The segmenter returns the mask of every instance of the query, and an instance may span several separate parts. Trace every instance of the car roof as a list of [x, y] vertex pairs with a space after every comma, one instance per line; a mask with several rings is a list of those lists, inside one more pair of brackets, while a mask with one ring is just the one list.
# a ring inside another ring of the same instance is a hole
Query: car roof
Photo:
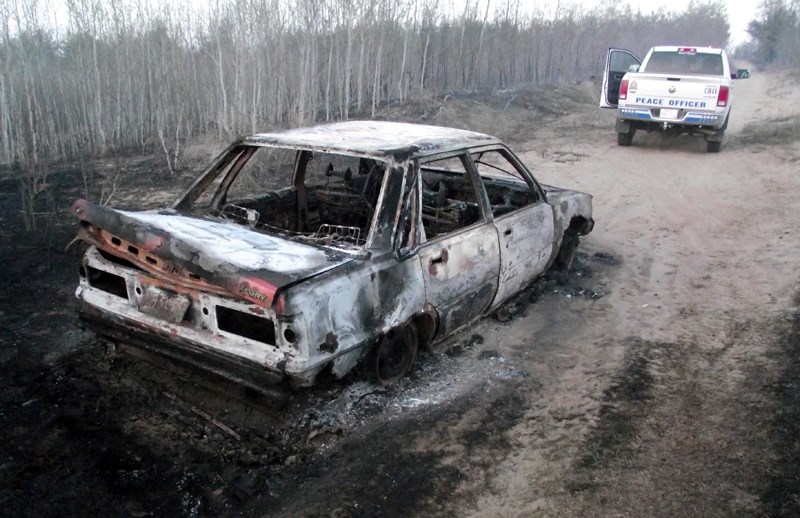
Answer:
[[455, 150], [490, 144], [500, 143], [499, 139], [485, 134], [454, 128], [418, 124], [382, 121], [348, 121], [265, 133], [254, 134], [243, 139], [244, 144], [274, 146], [362, 155], [388, 160], [402, 161], [412, 158]]

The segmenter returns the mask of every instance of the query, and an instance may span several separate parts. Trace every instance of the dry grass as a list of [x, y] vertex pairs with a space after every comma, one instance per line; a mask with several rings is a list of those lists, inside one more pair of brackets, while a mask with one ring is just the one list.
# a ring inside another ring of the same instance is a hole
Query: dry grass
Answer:
[[593, 84], [557, 87], [537, 87], [489, 92], [467, 95], [447, 95], [440, 97], [421, 97], [400, 105], [390, 105], [379, 110], [375, 117], [379, 119], [412, 122], [454, 127], [482, 132], [496, 136], [507, 142], [522, 142], [527, 140], [546, 123], [550, 126], [555, 121], [565, 120], [577, 113], [596, 111], [596, 103], [593, 97]]
[[786, 117], [784, 118], [776, 119], [748, 124], [738, 137], [739, 144], [745, 146], [759, 145], [768, 146], [782, 146], [797, 141], [800, 134], [800, 120], [796, 117]]

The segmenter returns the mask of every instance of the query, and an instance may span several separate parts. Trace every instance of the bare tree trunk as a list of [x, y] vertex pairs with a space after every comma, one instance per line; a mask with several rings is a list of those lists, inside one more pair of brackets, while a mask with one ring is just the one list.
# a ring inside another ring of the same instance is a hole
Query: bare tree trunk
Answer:
[[381, 32], [376, 58], [372, 92], [372, 104], [371, 115], [374, 119], [380, 99], [380, 91], [381, 63], [383, 51], [383, 33]]

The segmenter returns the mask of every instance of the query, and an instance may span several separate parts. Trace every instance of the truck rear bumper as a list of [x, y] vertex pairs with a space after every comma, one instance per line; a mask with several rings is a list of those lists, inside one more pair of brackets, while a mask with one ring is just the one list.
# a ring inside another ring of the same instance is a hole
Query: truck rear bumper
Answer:
[[725, 113], [696, 112], [685, 110], [678, 110], [677, 118], [665, 118], [659, 117], [661, 109], [619, 107], [618, 112], [618, 120], [630, 123], [636, 129], [646, 129], [650, 126], [652, 131], [656, 129], [683, 128], [689, 129], [699, 133], [713, 133], [720, 129], [725, 123]]
[[641, 130], [649, 132], [657, 131], [663, 133], [676, 135], [686, 133], [691, 135], [698, 134], [703, 135], [709, 140], [721, 139], [723, 134], [724, 124], [722, 129], [709, 126], [685, 124], [681, 123], [651, 121], [624, 119], [617, 119], [615, 129], [617, 133], [629, 133], [636, 130]]

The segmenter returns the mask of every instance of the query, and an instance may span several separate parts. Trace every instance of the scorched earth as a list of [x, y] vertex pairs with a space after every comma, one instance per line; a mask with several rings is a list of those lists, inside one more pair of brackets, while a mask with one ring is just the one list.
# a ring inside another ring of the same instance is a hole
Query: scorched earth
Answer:
[[[797, 378], [800, 373], [800, 326], [798, 288], [799, 145], [795, 120], [800, 112], [800, 79], [794, 74], [757, 74], [736, 85], [736, 103], [721, 154], [708, 155], [698, 139], [646, 136], [627, 149], [615, 145], [612, 113], [598, 111], [590, 94], [567, 115], [546, 118], [513, 108], [509, 103], [452, 102], [438, 111], [442, 125], [467, 120], [471, 129], [502, 135], [490, 124], [531, 122], [512, 131], [527, 138], [514, 145], [540, 181], [594, 194], [595, 231], [582, 241], [575, 272], [563, 285], [548, 277], [496, 313], [421, 356], [412, 374], [388, 389], [355, 377], [299, 392], [278, 412], [232, 387], [205, 387], [190, 371], [166, 375], [145, 360], [110, 350], [76, 327], [73, 304], [77, 259], [61, 252], [75, 230], [71, 220], [42, 217], [39, 234], [22, 233], [15, 179], [1, 179], [3, 268], [0, 433], [0, 510], [10, 516], [76, 513], [126, 516], [289, 515], [328, 516], [423, 515], [528, 516], [641, 515], [795, 515], [800, 512]], [[174, 179], [129, 175], [118, 188], [115, 203], [132, 209], [172, 198]], [[84, 190], [80, 170], [66, 168], [52, 172], [52, 211], [61, 211]], [[149, 158], [132, 158], [123, 167], [150, 170]]]

